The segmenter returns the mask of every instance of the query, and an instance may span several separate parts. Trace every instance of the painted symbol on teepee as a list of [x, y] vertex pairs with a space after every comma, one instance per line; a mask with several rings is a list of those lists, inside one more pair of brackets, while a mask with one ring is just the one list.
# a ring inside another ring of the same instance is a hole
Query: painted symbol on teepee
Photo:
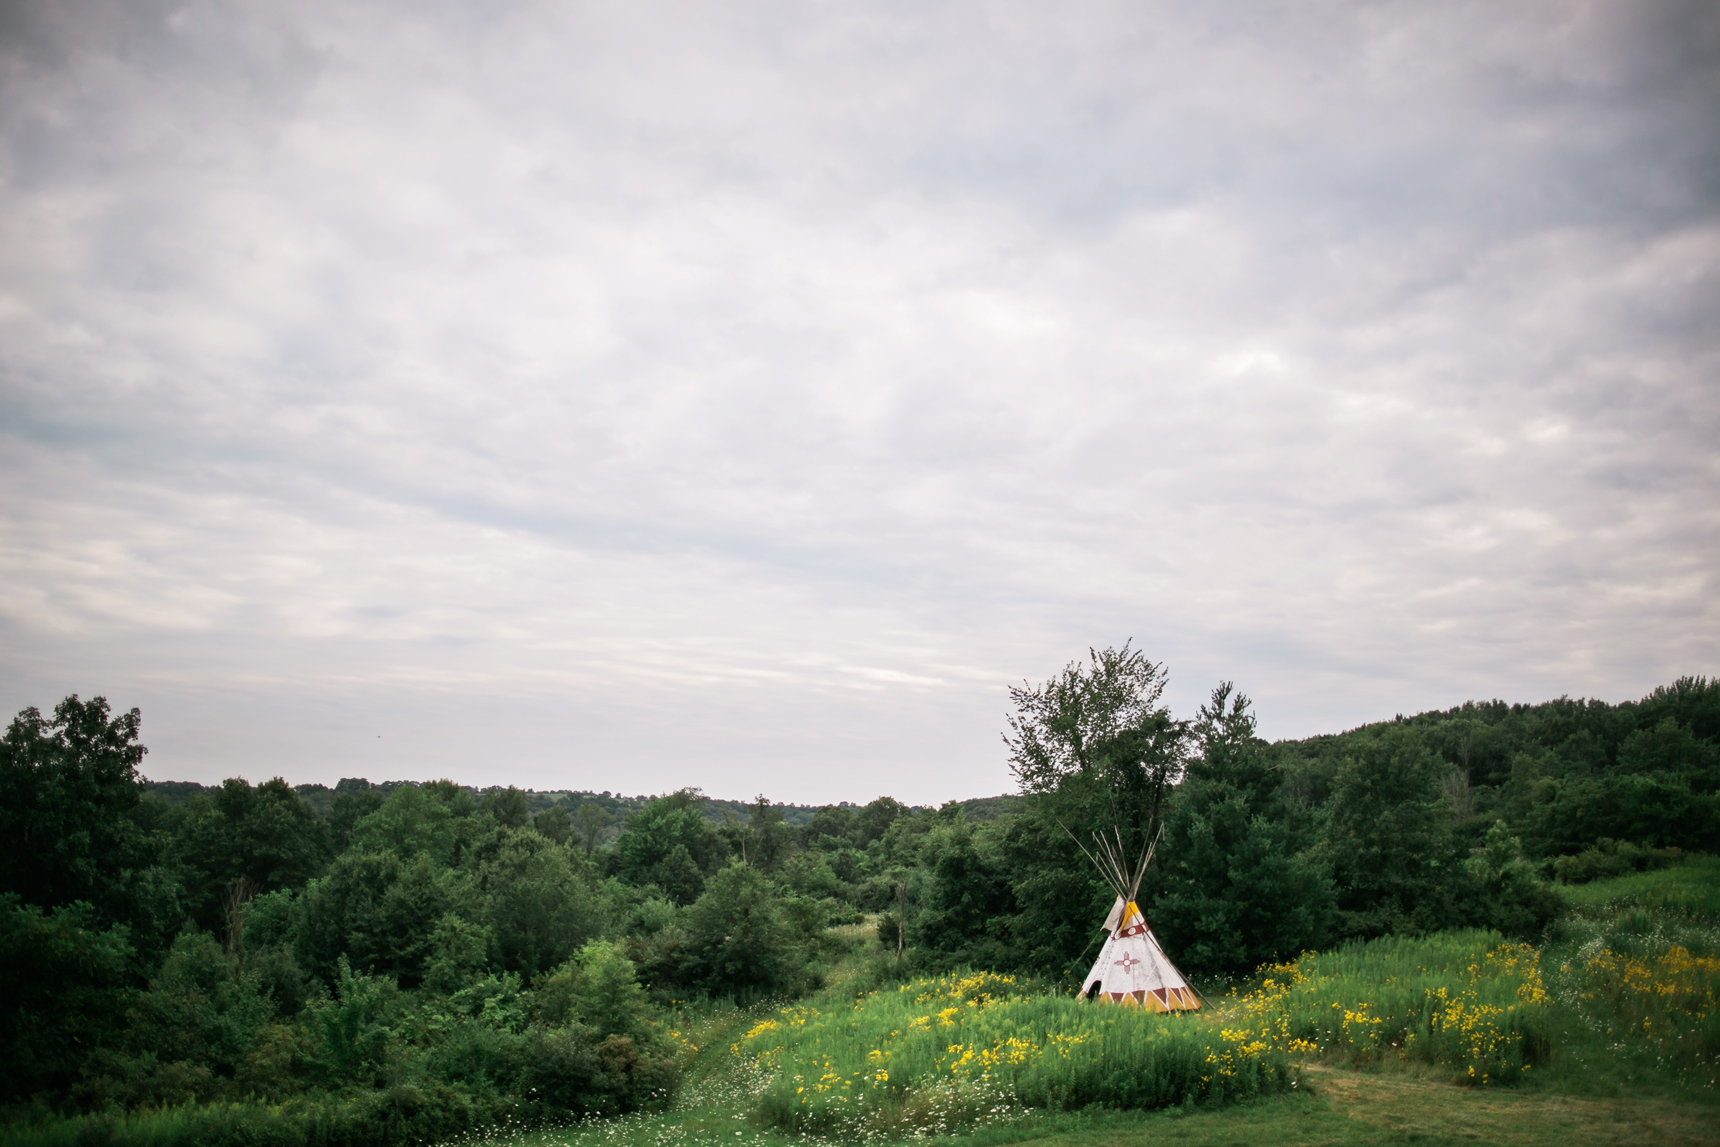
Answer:
[[1113, 963], [1123, 968], [1124, 972], [1130, 975], [1132, 980], [1133, 967], [1143, 962], [1135, 957], [1131, 954], [1127, 953], [1121, 959], [1113, 961]]

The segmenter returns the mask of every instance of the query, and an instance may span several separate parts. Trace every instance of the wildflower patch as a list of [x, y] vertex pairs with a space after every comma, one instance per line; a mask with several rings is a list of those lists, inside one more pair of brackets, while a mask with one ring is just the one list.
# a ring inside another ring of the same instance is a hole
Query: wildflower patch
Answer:
[[1456, 1069], [1457, 1077], [1479, 1084], [1507, 1082], [1530, 1070], [1545, 1051], [1548, 1001], [1537, 951], [1529, 945], [1502, 943], [1495, 934], [1470, 931], [1421, 940], [1389, 938], [1262, 968], [1262, 985], [1252, 992], [1228, 996], [1220, 1013], [1236, 1025], [1234, 1034], [1293, 1054], [1354, 1062], [1392, 1058], [1426, 1062]]
[[851, 1007], [820, 1014], [804, 1010], [755, 1025], [731, 1050], [755, 1071], [775, 1073], [760, 1095], [760, 1120], [783, 1129], [860, 1138], [940, 1135], [1019, 1118], [1028, 1108], [1088, 1106], [1155, 1107], [1288, 1089], [1293, 1071], [1287, 1054], [1247, 1032], [1225, 1030], [1197, 1015], [1157, 1015], [1023, 990], [1013, 977], [981, 974], [927, 978], [860, 997]]

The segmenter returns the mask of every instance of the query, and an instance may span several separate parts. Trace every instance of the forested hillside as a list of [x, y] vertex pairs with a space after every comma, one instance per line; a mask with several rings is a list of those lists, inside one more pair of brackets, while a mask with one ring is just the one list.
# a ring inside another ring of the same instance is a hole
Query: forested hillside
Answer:
[[74, 697], [14, 719], [0, 747], [0, 1098], [16, 1112], [112, 1110], [217, 1099], [296, 1105], [309, 1118], [347, 1120], [324, 1141], [407, 1141], [509, 1119], [623, 1112], [674, 1094], [685, 1050], [663, 1018], [672, 1001], [798, 993], [818, 986], [847, 939], [834, 925], [876, 922], [866, 941], [889, 966], [905, 927], [902, 974], [968, 966], [1065, 983], [1085, 970], [1110, 899], [1076, 840], [1104, 830], [1131, 852], [1158, 841], [1141, 903], [1182, 969], [1204, 983], [1343, 940], [1475, 926], [1534, 941], [1563, 907], [1561, 887], [1679, 860], [1720, 846], [1720, 683], [1686, 677], [1635, 702], [1474, 703], [1301, 741], [1262, 742], [1247, 698], [1222, 685], [1196, 714], [1178, 718], [1161, 703], [1164, 669], [1127, 649], [1099, 651], [1040, 687], [1016, 690], [1007, 742], [1022, 795], [915, 810], [887, 797], [788, 816], [765, 798], [726, 812], [693, 790], [647, 798], [469, 789], [448, 781], [297, 787], [280, 778], [207, 787], [144, 782], [141, 714]]

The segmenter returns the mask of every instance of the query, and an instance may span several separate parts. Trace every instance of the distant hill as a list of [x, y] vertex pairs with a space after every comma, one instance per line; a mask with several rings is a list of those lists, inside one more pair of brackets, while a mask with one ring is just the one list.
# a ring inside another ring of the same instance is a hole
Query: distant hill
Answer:
[[967, 819], [972, 822], [981, 822], [994, 821], [1004, 816], [1021, 814], [1025, 807], [1025, 799], [1022, 795], [1005, 794], [991, 797], [971, 799], [957, 802], [964, 812]]
[[[625, 795], [608, 791], [558, 790], [521, 790], [533, 815], [559, 803], [574, 815], [582, 804], [597, 803], [608, 815], [608, 828], [601, 839], [609, 839], [620, 831], [628, 816], [658, 794]], [[344, 778], [333, 787], [315, 783], [294, 786], [295, 791], [323, 818], [328, 817], [337, 792], [375, 790], [387, 793], [404, 781], [389, 781], [373, 783], [364, 778]], [[969, 822], [988, 822], [1023, 811], [1024, 797], [1006, 794], [946, 803], [961, 808]], [[179, 805], [198, 793], [213, 793], [219, 786], [186, 781], [145, 781], [147, 791], [169, 805]], [[750, 813], [748, 801], [706, 797], [702, 812], [706, 820], [721, 825], [728, 817], [745, 824]], [[797, 827], [809, 823], [821, 805], [774, 804], [788, 826]], [[462, 786], [477, 801], [487, 793], [500, 790], [506, 786]], [[851, 802], [839, 802], [835, 807], [862, 807]]]
[[[584, 803], [596, 803], [609, 813], [613, 823], [619, 824], [630, 813], [640, 808], [656, 794], [624, 795], [608, 791], [544, 790], [522, 790], [533, 815], [559, 803], [573, 813]], [[295, 791], [321, 816], [327, 817], [337, 791], [375, 789], [386, 793], [403, 782], [391, 781], [373, 783], [364, 778], [344, 778], [333, 787], [315, 783], [294, 786]], [[171, 806], [181, 804], [195, 794], [215, 791], [219, 786], [185, 781], [146, 781], [146, 790]], [[703, 810], [705, 818], [714, 823], [724, 823], [726, 813], [743, 822], [747, 819], [749, 801], [707, 797]], [[804, 825], [821, 806], [811, 805], [775, 804], [787, 825], [796, 826]], [[474, 787], [462, 785], [476, 800], [505, 786]]]

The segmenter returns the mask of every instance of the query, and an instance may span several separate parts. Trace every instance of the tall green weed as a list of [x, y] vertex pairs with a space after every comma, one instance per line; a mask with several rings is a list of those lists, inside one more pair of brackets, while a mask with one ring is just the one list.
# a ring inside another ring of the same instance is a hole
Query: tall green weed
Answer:
[[792, 1007], [758, 1023], [731, 1048], [763, 1081], [757, 1112], [763, 1123], [787, 1130], [849, 1135], [940, 1134], [1009, 1117], [1027, 1107], [1056, 1108], [1096, 1105], [1147, 1108], [1279, 1091], [1293, 1085], [1289, 1056], [1241, 1032], [1225, 1030], [1197, 1015], [1150, 1015], [1131, 1009], [1024, 991], [1011, 977], [980, 973], [921, 979], [819, 1007]]
[[1218, 1017], [1287, 1052], [1349, 1063], [1385, 1060], [1417, 1061], [1452, 1069], [1458, 1078], [1481, 1084], [1514, 1081], [1546, 1057], [1549, 1044], [1548, 1003], [1537, 951], [1529, 945], [1506, 943], [1494, 932], [1461, 931], [1420, 938], [1391, 937], [1349, 945], [1264, 969], [1260, 987], [1247, 993], [1234, 992], [1222, 1001]]
[[[1566, 1020], [1573, 1058], [1593, 1063], [1626, 1052], [1690, 1082], [1709, 1088], [1720, 1084], [1720, 858], [1690, 857], [1685, 865], [1584, 886], [1580, 891], [1591, 895], [1551, 933], [1545, 955], [1549, 988]], [[1586, 1038], [1586, 1052], [1577, 1045]]]

